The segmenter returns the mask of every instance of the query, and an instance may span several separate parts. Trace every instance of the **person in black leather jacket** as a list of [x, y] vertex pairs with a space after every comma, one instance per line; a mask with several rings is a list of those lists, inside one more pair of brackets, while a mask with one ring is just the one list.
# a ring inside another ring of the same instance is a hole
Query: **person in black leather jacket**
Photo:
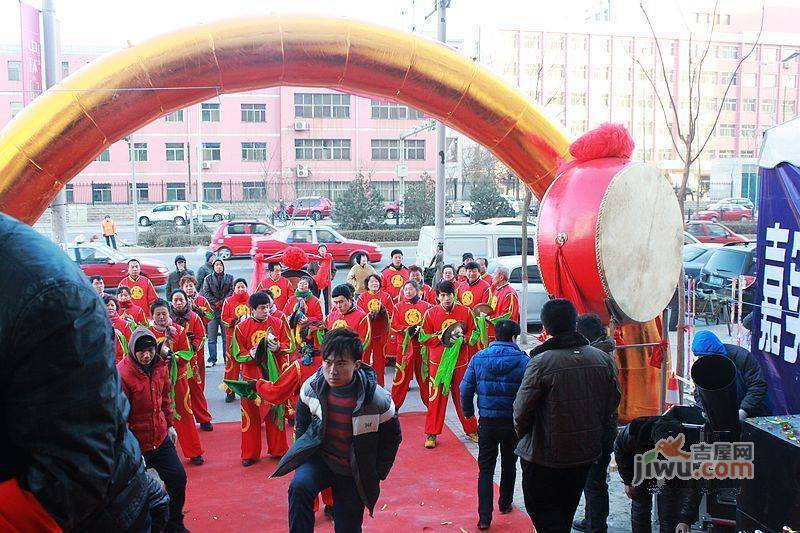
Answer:
[[[0, 474], [0, 522], [6, 530], [123, 531], [150, 531], [150, 502], [164, 504], [160, 486], [150, 481], [145, 473], [140, 448], [125, 424], [130, 405], [122, 393], [114, 362], [113, 332], [103, 303], [80, 269], [59, 248], [31, 228], [0, 213], [0, 335]], [[40, 519], [35, 524], [27, 520], [33, 515]]]

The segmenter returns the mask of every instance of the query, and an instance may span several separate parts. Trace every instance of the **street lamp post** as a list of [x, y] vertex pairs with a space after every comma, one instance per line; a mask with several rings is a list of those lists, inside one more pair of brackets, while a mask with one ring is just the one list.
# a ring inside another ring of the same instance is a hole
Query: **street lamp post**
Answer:
[[133, 191], [132, 196], [134, 215], [134, 237], [135, 245], [138, 245], [139, 224], [138, 217], [138, 190], [136, 176], [136, 170], [135, 165], [136, 157], [131, 136], [123, 138], [128, 144], [130, 163], [131, 161], [131, 171], [132, 187]]
[[407, 172], [405, 154], [405, 148], [404, 144], [406, 139], [423, 131], [435, 129], [437, 121], [429, 120], [412, 129], [410, 132], [399, 135], [399, 144], [400, 156], [397, 175], [400, 179], [400, 196], [398, 220], [403, 219], [405, 214], [405, 179]]

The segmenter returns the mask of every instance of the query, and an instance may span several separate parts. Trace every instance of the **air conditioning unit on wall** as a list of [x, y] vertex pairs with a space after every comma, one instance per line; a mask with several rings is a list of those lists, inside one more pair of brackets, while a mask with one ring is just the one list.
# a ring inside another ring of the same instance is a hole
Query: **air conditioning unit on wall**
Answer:
[[297, 164], [296, 169], [296, 176], [299, 178], [305, 178], [309, 176], [309, 169], [307, 165], [301, 164]]
[[203, 161], [202, 164], [202, 169], [211, 169], [212, 165], [213, 164], [209, 161]]
[[303, 121], [295, 121], [294, 124], [294, 130], [297, 131], [306, 131], [309, 129], [309, 125], [307, 122]]

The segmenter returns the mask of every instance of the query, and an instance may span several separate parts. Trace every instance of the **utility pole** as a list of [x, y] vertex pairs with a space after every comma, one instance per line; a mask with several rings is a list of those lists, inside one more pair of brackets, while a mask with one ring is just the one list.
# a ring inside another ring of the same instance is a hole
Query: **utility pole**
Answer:
[[134, 241], [135, 245], [138, 245], [139, 226], [138, 213], [138, 189], [136, 177], [136, 170], [135, 166], [136, 160], [136, 152], [134, 146], [132, 135], [124, 138], [124, 140], [128, 143], [129, 153], [129, 157], [131, 165], [131, 171], [132, 187], [133, 191], [132, 196], [134, 216]]
[[[59, 61], [57, 56], [58, 52], [55, 15], [53, 0], [42, 0], [42, 7], [43, 34], [44, 48], [45, 74], [45, 88], [49, 89], [57, 83], [57, 77]], [[67, 240], [66, 235], [67, 222], [66, 215], [66, 188], [62, 187], [55, 197], [51, 204], [52, 228], [53, 238], [56, 243], [62, 246], [66, 245]]]
[[[202, 224], [202, 202], [203, 188], [202, 181], [203, 149], [201, 137], [202, 133], [202, 102], [198, 106], [198, 115], [196, 152], [197, 166], [197, 187], [196, 191], [198, 224]], [[190, 218], [194, 218], [190, 208]]]
[[[435, 192], [435, 236], [437, 244], [436, 265], [437, 279], [441, 274], [444, 258], [445, 216], [446, 204], [445, 183], [445, 126], [443, 122], [437, 120], [437, 158]], [[437, 6], [437, 16], [438, 22], [437, 37], [440, 42], [446, 43], [446, 10], [449, 6], [451, 0], [436, 0]]]

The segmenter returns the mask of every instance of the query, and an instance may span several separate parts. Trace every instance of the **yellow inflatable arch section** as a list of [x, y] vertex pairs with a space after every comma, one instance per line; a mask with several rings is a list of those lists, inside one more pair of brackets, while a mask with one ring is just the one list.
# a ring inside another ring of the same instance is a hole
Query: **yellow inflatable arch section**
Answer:
[[438, 42], [381, 26], [337, 18], [265, 16], [259, 18], [235, 19], [179, 30], [99, 58], [39, 97], [0, 132], [0, 210], [31, 224], [38, 219], [58, 191], [112, 143], [169, 112], [223, 94], [284, 85], [315, 86], [391, 99], [418, 108], [487, 147], [528, 185], [539, 198], [546, 190], [562, 157], [568, 152], [568, 141], [564, 133], [527, 98], [481, 66]]

